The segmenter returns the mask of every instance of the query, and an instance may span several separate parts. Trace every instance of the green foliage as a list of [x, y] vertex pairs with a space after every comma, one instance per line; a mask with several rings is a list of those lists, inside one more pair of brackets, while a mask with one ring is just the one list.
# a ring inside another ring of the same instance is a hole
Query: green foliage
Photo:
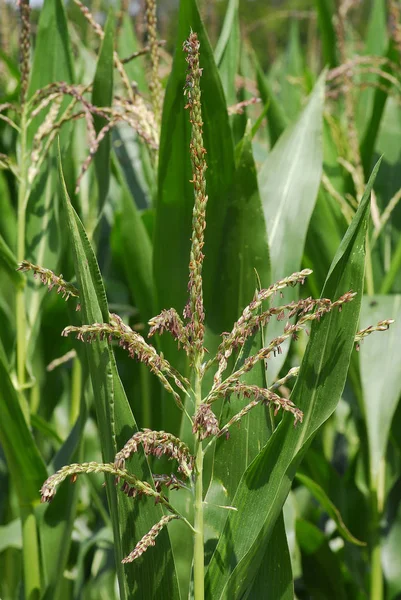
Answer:
[[[0, 598], [40, 599], [100, 598], [289, 599], [395, 600], [401, 593], [399, 566], [401, 463], [400, 425], [401, 361], [399, 349], [401, 274], [400, 164], [401, 12], [397, 2], [374, 2], [366, 20], [365, 9], [344, 1], [286, 2], [267, 11], [265, 2], [230, 0], [205, 7], [195, 0], [180, 0], [177, 16], [159, 2], [155, 21], [153, 0], [146, 3], [148, 20], [131, 19], [124, 1], [118, 11], [109, 0], [99, 2], [94, 16], [79, 2], [45, 1], [38, 10], [22, 0], [17, 7], [1, 3], [0, 43]], [[157, 68], [163, 92], [162, 123], [154, 110], [158, 100]], [[167, 45], [156, 47], [155, 26]]]

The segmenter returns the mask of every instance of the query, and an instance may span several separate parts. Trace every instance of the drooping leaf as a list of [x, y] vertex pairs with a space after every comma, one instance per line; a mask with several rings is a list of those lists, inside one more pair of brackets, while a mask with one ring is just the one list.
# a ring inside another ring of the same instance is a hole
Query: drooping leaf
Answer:
[[210, 598], [238, 597], [247, 590], [259, 567], [261, 558], [259, 549], [269, 538], [289, 490], [299, 464], [313, 436], [334, 410], [338, 402], [344, 386], [358, 321], [363, 284], [365, 252], [364, 247], [370, 193], [379, 165], [375, 166], [356, 215], [343, 239], [334, 259], [321, 295], [334, 300], [351, 289], [357, 293], [357, 297], [340, 312], [332, 311], [318, 323], [314, 323], [296, 384], [291, 397], [294, 402], [304, 413], [304, 422], [294, 429], [292, 415], [286, 414], [266, 445], [245, 472], [232, 503], [239, 510], [230, 512], [207, 572], [207, 589]]
[[298, 473], [295, 478], [306, 487], [327, 513], [335, 522], [339, 532], [345, 540], [357, 545], [362, 546], [366, 544], [353, 536], [346, 526], [339, 511], [327, 495], [323, 488], [311, 479], [305, 475]]
[[[167, 596], [175, 599], [179, 597], [174, 565], [167, 533], [164, 529], [158, 538], [158, 543], [151, 553], [146, 553], [142, 562], [138, 565], [134, 563], [125, 569], [121, 564], [121, 559], [128, 554], [136, 543], [162, 516], [161, 506], [156, 506], [151, 502], [142, 506], [138, 513], [130, 498], [119, 492], [113, 482], [107, 477], [106, 483], [113, 528], [117, 570], [120, 588], [121, 598], [141, 597], [144, 588], [148, 589], [149, 595], [157, 595], [162, 590]], [[137, 428], [118, 374], [113, 353], [108, 343], [103, 341], [94, 341], [91, 345], [87, 345], [87, 358], [95, 396], [95, 404], [103, 458], [105, 462], [113, 461], [115, 455]], [[63, 204], [81, 297], [83, 322], [88, 324], [98, 322], [108, 322], [109, 316], [105, 291], [95, 256], [82, 224], [74, 211], [67, 194], [62, 174], [60, 156], [59, 167]], [[152, 481], [145, 455], [141, 452], [135, 454], [130, 461], [130, 468], [141, 479]]]

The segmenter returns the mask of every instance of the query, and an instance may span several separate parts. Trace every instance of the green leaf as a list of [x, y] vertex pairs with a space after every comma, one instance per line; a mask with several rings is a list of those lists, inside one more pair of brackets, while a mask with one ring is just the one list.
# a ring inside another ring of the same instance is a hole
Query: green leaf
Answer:
[[334, 300], [351, 289], [357, 293], [357, 297], [340, 312], [332, 311], [318, 323], [314, 322], [296, 385], [291, 396], [292, 401], [305, 413], [303, 423], [297, 427], [293, 427], [293, 419], [290, 414], [286, 414], [266, 445], [245, 472], [232, 503], [238, 511], [230, 511], [223, 531], [209, 566], [206, 579], [208, 597], [215, 599], [238, 597], [247, 590], [260, 565], [261, 557], [259, 549], [269, 538], [290, 488], [300, 462], [311, 440], [319, 428], [334, 411], [344, 387], [358, 321], [363, 284], [365, 255], [364, 248], [370, 193], [378, 168], [377, 164], [370, 179], [355, 217], [345, 235], [334, 259], [321, 296]]
[[59, 81], [66, 81], [71, 84], [73, 77], [73, 63], [69, 39], [67, 22], [63, 3], [59, 0], [45, 0], [41, 9], [36, 40], [34, 57], [28, 94], [30, 98], [34, 92], [52, 82]]
[[16, 251], [17, 225], [17, 221], [12, 199], [5, 173], [0, 171], [0, 192], [2, 217], [0, 220], [0, 233], [11, 250], [15, 253]]
[[[6, 367], [8, 366], [10, 370], [14, 360], [15, 328], [15, 307], [13, 290], [11, 291], [7, 285], [0, 295], [0, 361], [2, 361]], [[11, 300], [11, 307], [10, 304], [10, 298]]]
[[310, 222], [305, 243], [303, 262], [303, 266], [313, 270], [313, 274], [308, 278], [307, 283], [308, 287], [312, 290], [314, 295], [319, 294], [325, 280], [329, 267], [341, 240], [342, 235], [346, 228], [346, 222], [333, 198], [321, 187], [319, 191], [315, 207]]
[[[387, 8], [385, 0], [378, 0], [371, 5], [368, 23], [364, 40], [365, 43], [364, 54], [370, 56], [382, 57], [385, 53], [388, 46], [387, 17]], [[357, 130], [365, 134], [369, 121], [369, 117], [371, 113], [375, 94], [375, 85], [377, 85], [379, 78], [377, 74], [368, 73], [364, 73], [362, 79], [366, 86], [362, 95], [361, 93], [357, 103], [356, 122]], [[364, 82], [370, 82], [371, 87]]]
[[322, 49], [324, 64], [330, 68], [334, 68], [338, 64], [336, 52], [337, 46], [337, 38], [333, 22], [333, 18], [335, 10], [333, 5], [332, 0], [316, 0], [317, 12], [319, 28], [322, 36]]
[[385, 577], [388, 596], [386, 597], [390, 600], [397, 600], [401, 592], [401, 575], [399, 567], [399, 550], [401, 542], [401, 506], [398, 497], [396, 501], [398, 505], [394, 517], [389, 525], [389, 532], [383, 541], [382, 552], [382, 556], [383, 572]]
[[45, 419], [36, 413], [31, 413], [31, 423], [32, 427], [41, 433], [45, 437], [52, 439], [59, 445], [62, 443], [62, 439], [57, 432], [54, 426]]
[[[7, 90], [3, 88], [0, 92], [0, 103], [13, 102], [18, 102], [20, 90], [20, 71], [18, 61], [9, 55], [2, 49], [0, 49], [0, 61], [6, 69], [7, 77]], [[14, 85], [11, 84], [13, 80]]]
[[[232, 200], [235, 169], [234, 149], [224, 94], [210, 44], [200, 18], [195, 0], [182, 0], [180, 4], [178, 34], [172, 71], [167, 86], [164, 103], [159, 154], [158, 191], [153, 254], [157, 311], [172, 307], [181, 313], [187, 302], [187, 289], [194, 192], [191, 182], [192, 172], [189, 151], [191, 128], [183, 94], [187, 64], [181, 46], [192, 30], [197, 33], [200, 43], [200, 65], [203, 70], [201, 80], [203, 129], [208, 169], [206, 174], [208, 198], [204, 253], [206, 257], [203, 268], [204, 299], [207, 327], [213, 337], [230, 327], [236, 316], [236, 298], [229, 314], [225, 314], [216, 298], [216, 288], [219, 284], [221, 275], [220, 246], [225, 226], [226, 212]], [[187, 359], [183, 352], [177, 351], [175, 342], [165, 335], [160, 338], [161, 349], [170, 361], [180, 372], [185, 373], [187, 369]], [[173, 432], [178, 430], [182, 415], [175, 407], [167, 409], [163, 416], [164, 428]], [[210, 344], [209, 351], [214, 350]]]
[[[205, 498], [208, 504], [205, 508], [205, 523], [210, 531], [207, 539], [214, 539], [216, 544], [229, 514], [229, 509], [215, 509], [214, 505], [231, 506], [243, 474], [268, 440], [272, 429], [268, 410], [262, 406], [258, 406], [241, 421], [241, 427], [231, 427], [229, 438], [221, 437], [216, 442], [213, 460], [213, 465], [210, 485]], [[233, 395], [228, 403], [223, 404], [219, 419], [220, 427], [243, 408], [243, 398]], [[265, 377], [264, 366], [262, 362], [240, 380], [244, 383], [265, 387]], [[246, 344], [237, 364], [238, 367], [249, 355], [256, 353], [263, 345], [260, 332], [253, 341]], [[216, 500], [217, 491], [219, 495]]]
[[269, 285], [271, 280], [271, 272], [269, 251], [266, 233], [266, 226], [258, 186], [257, 174], [252, 152], [251, 128], [249, 123], [244, 138], [237, 148], [234, 194], [226, 213], [225, 226], [221, 236], [219, 255], [219, 277], [214, 286], [213, 294], [214, 304], [218, 304], [218, 308], [211, 308], [214, 318], [218, 317], [223, 329], [230, 328], [239, 317], [242, 311], [251, 301], [259, 281], [262, 287]]
[[16, 488], [20, 505], [33, 505], [38, 504], [40, 500], [39, 489], [47, 477], [47, 471], [28, 425], [21, 409], [22, 400], [13, 385], [4, 361], [0, 361], [0, 440], [6, 459], [10, 476]]
[[[276, 144], [259, 172], [258, 180], [267, 228], [267, 234], [270, 251], [273, 282], [300, 269], [307, 230], [314, 207], [320, 183], [323, 157], [322, 144], [322, 120], [325, 74], [323, 73], [316, 85], [307, 105], [296, 122], [288, 128]], [[283, 349], [283, 354], [268, 364], [268, 379], [274, 379], [279, 371], [285, 359], [287, 345]], [[267, 329], [267, 335], [269, 340], [277, 336], [281, 330], [280, 323], [272, 322]], [[297, 288], [292, 288], [284, 291], [284, 301], [289, 302], [297, 298]]]
[[182, 0], [180, 4], [179, 27], [172, 71], [167, 86], [163, 114], [159, 158], [159, 192], [155, 228], [154, 267], [158, 309], [173, 307], [182, 312], [187, 300], [187, 286], [193, 200], [194, 195], [189, 151], [190, 125], [183, 94], [187, 66], [181, 46], [189, 34], [191, 29], [197, 33], [200, 43], [200, 64], [203, 71], [201, 79], [204, 144], [207, 151], [207, 191], [209, 199], [207, 209], [207, 227], [205, 232], [204, 295], [208, 324], [216, 333], [220, 333], [222, 325], [214, 303], [216, 285], [220, 278], [219, 251], [227, 208], [231, 200], [235, 168], [233, 144], [223, 90], [210, 46], [194, 0]]
[[[95, 533], [88, 539], [82, 542], [79, 546], [78, 555], [76, 564], [77, 572], [76, 578], [74, 582], [74, 598], [81, 598], [90, 593], [90, 598], [94, 598], [99, 597], [105, 593], [104, 586], [99, 585], [100, 582], [92, 577], [87, 581], [86, 572], [88, 560], [88, 555], [93, 548], [105, 547], [109, 547], [113, 544], [110, 528], [103, 527]], [[106, 596], [111, 600], [118, 597], [114, 593]]]
[[[114, 15], [112, 9], [110, 9], [105, 27], [105, 32], [99, 54], [93, 85], [92, 98], [92, 102], [95, 106], [104, 107], [112, 106], [113, 92], [114, 52]], [[110, 177], [110, 166], [111, 134], [109, 131], [100, 144], [94, 158], [98, 193], [97, 206], [92, 207], [91, 223], [95, 223], [104, 205], [108, 193]], [[95, 115], [94, 118], [94, 124], [97, 135], [108, 122], [105, 118]], [[92, 202], [94, 195], [92, 191]]]
[[308, 591], [314, 599], [321, 600], [346, 600], [347, 597], [343, 583], [343, 578], [338, 556], [331, 550], [326, 537], [316, 526], [304, 520], [298, 520], [296, 527], [297, 538], [302, 552], [303, 577]]
[[[121, 59], [125, 59], [133, 53], [139, 51], [141, 48], [136, 36], [132, 20], [126, 13], [123, 18], [121, 29], [118, 36], [118, 41], [117, 45], [118, 49], [118, 53]], [[141, 93], [146, 94], [148, 87], [145, 64], [146, 57], [138, 57], [123, 65], [130, 80], [136, 82]]]
[[[120, 202], [120, 209], [116, 212], [112, 236], [114, 252], [118, 252], [120, 262], [125, 272], [125, 276], [133, 303], [139, 310], [140, 321], [144, 323], [144, 332], [148, 332], [148, 322], [155, 314], [155, 296], [152, 263], [152, 248], [151, 235], [147, 230], [121, 169], [118, 164], [114, 161], [119, 188]], [[135, 365], [135, 371], [130, 367], [131, 381], [140, 385], [138, 392], [133, 394], [139, 398], [140, 406], [136, 403], [136, 418], [144, 426], [156, 429], [166, 428], [161, 417], [164, 409], [168, 410], [171, 398], [165, 397], [162, 403], [163, 389], [155, 376], [149, 372], [144, 364]]]
[[268, 104], [267, 117], [267, 124], [271, 146], [274, 146], [288, 125], [288, 119], [281, 104], [276, 97], [272, 89], [269, 81], [263, 72], [256, 55], [256, 53], [253, 53], [253, 60], [256, 70], [257, 85], [260, 96], [264, 104]]
[[372, 483], [377, 482], [381, 462], [385, 457], [392, 420], [399, 401], [401, 390], [401, 358], [400, 347], [401, 325], [401, 295], [377, 296], [364, 297], [362, 302], [360, 324], [361, 329], [375, 324], [379, 321], [385, 319], [395, 319], [395, 323], [391, 325], [389, 331], [374, 333], [361, 343], [360, 354], [360, 369], [363, 393], [363, 402], [368, 438], [370, 469]]
[[5, 267], [9, 276], [15, 284], [17, 286], [23, 287], [25, 284], [25, 279], [22, 274], [16, 270], [18, 266], [18, 262], [14, 254], [8, 246], [3, 237], [0, 234], [0, 261]]
[[[35, 49], [28, 91], [28, 99], [38, 90], [53, 82], [64, 82], [71, 84], [74, 80], [73, 62], [66, 16], [62, 0], [45, 0], [41, 9], [37, 31]], [[45, 109], [34, 119], [28, 129], [28, 141], [30, 146], [33, 137], [40, 125], [44, 120], [49, 109]], [[67, 124], [62, 129], [60, 135], [62, 150], [64, 151], [70, 140], [72, 128], [71, 124]], [[62, 103], [59, 114], [66, 108], [71, 101], [71, 97], [66, 97]]]
[[322, 116], [324, 96], [324, 73], [316, 85], [307, 105], [297, 122], [288, 128], [275, 146], [262, 167], [258, 177], [261, 197], [267, 226], [268, 238], [274, 280], [297, 270], [300, 264], [307, 229], [316, 199], [322, 171]]
[[[129, 553], [137, 542], [162, 517], [162, 509], [151, 502], [141, 506], [139, 512], [132, 499], [117, 491], [114, 481], [107, 477], [106, 484], [113, 527], [117, 571], [122, 599], [141, 598], [145, 588], [150, 597], [162, 589], [165, 594], [173, 599], [179, 597], [174, 565], [167, 531], [163, 530], [154, 549], [144, 555], [142, 560], [125, 568], [121, 564], [121, 559]], [[108, 343], [104, 341], [95, 341], [90, 345], [86, 345], [88, 364], [95, 396], [95, 403], [103, 460], [107, 462], [113, 460], [116, 453], [137, 429], [134, 419], [118, 374], [113, 353]], [[69, 237], [74, 259], [75, 270], [81, 294], [82, 315], [83, 323], [108, 322], [109, 316], [106, 296], [101, 276], [94, 253], [84, 229], [69, 200], [62, 174], [61, 159], [59, 154], [59, 169], [64, 211], [68, 226]], [[140, 479], [151, 481], [151, 475], [144, 452], [134, 454], [130, 462], [130, 468]]]
[[238, 72], [240, 56], [240, 42], [241, 44], [238, 10], [239, 0], [229, 0], [225, 17], [222, 29], [214, 54], [215, 60], [218, 67], [225, 95], [228, 105], [232, 105], [236, 103], [237, 99], [235, 79]]
[[[51, 600], [58, 597], [59, 591], [63, 581], [59, 574], [65, 571], [70, 550], [72, 532], [75, 520], [79, 486], [67, 485], [59, 489], [53, 501], [43, 512], [39, 527], [41, 544], [41, 550], [45, 588], [42, 600]], [[82, 461], [82, 436], [87, 419], [87, 411], [84, 399], [81, 404], [81, 409], [77, 421], [69, 435], [55, 456], [52, 461], [52, 469], [55, 471], [65, 465]]]
[[281, 87], [280, 100], [284, 108], [286, 114], [292, 122], [297, 116], [301, 107], [302, 93], [302, 89], [299, 82], [303, 79], [304, 75], [303, 54], [300, 41], [299, 19], [291, 19], [289, 22], [288, 42], [284, 57], [284, 62], [283, 67], [280, 73], [280, 81]]
[[[56, 178], [55, 163], [49, 158], [47, 171], [43, 170], [35, 187], [29, 198], [26, 214], [26, 237], [25, 256], [27, 260], [55, 271], [58, 265], [61, 242], [58, 215], [58, 203], [59, 199], [56, 190]], [[36, 341], [39, 330], [41, 304], [46, 293], [46, 288], [39, 282], [31, 278], [27, 280], [25, 298], [25, 302], [27, 309], [29, 339], [28, 354], [28, 361], [30, 361], [35, 350]]]
[[[366, 125], [365, 134], [361, 143], [361, 155], [365, 176], [369, 173], [374, 154], [376, 142], [381, 122], [385, 107], [390, 91], [392, 84], [387, 77], [380, 77], [377, 88], [375, 91], [371, 113]], [[389, 61], [384, 65], [383, 70], [387, 75], [393, 75], [392, 64], [398, 64], [399, 56], [393, 40], [390, 40], [385, 58]]]
[[294, 600], [294, 593], [293, 576], [289, 551], [283, 517], [279, 516], [273, 530], [263, 557], [259, 569], [249, 593], [244, 597], [253, 600]]
[[291, 490], [283, 506], [283, 513], [285, 530], [290, 557], [293, 577], [294, 581], [302, 576], [302, 571], [300, 551], [296, 538], [296, 524], [298, 509], [297, 501], [295, 492]]
[[121, 212], [117, 213], [115, 225], [116, 234], [120, 239], [122, 259], [125, 267], [126, 278], [131, 295], [140, 312], [141, 320], [146, 324], [155, 314], [155, 305], [152, 263], [152, 243], [121, 170], [115, 162], [117, 176], [121, 191]]
[[20, 519], [16, 519], [5, 525], [0, 527], [0, 554], [5, 550], [12, 547], [12, 548], [21, 549], [22, 547], [22, 534], [21, 523]]
[[[57, 268], [60, 251], [60, 233], [58, 219], [58, 208], [59, 204], [55, 150], [53, 146], [36, 179], [27, 204], [26, 213], [26, 225], [25, 258], [32, 262], [53, 270]], [[34, 92], [50, 83], [59, 81], [73, 83], [73, 66], [66, 17], [62, 0], [45, 0], [40, 14], [28, 96], [32, 96]], [[29, 337], [28, 361], [35, 350], [36, 338], [39, 328], [41, 302], [46, 292], [44, 287], [31, 279], [26, 285], [26, 302], [28, 317]], [[70, 141], [72, 129], [71, 124], [66, 124], [62, 129], [60, 135], [62, 150], [65, 156], [66, 165], [71, 165], [71, 159], [67, 151]], [[45, 118], [48, 111], [44, 109], [33, 121], [28, 129], [28, 145], [30, 145], [34, 135]], [[68, 97], [63, 100], [59, 115], [69, 104], [72, 99]]]
[[335, 522], [339, 532], [345, 540], [356, 545], [362, 546], [367, 545], [363, 542], [362, 542], [353, 536], [346, 526], [339, 511], [327, 495], [323, 488], [316, 483], [310, 478], [305, 475], [298, 473], [295, 478], [306, 487], [310, 491], [313, 496], [321, 505], [325, 511]]
[[[221, 254], [221, 278], [216, 290], [216, 303], [219, 299], [221, 308], [229, 314], [232, 313], [232, 306], [236, 306], [234, 321], [238, 318], [245, 307], [252, 300], [257, 284], [264, 288], [270, 284], [270, 264], [265, 225], [258, 188], [255, 166], [252, 151], [250, 126], [248, 126], [244, 139], [237, 149], [237, 160], [235, 182], [235, 199], [228, 210], [226, 233], [223, 239]], [[221, 438], [217, 440], [214, 456], [212, 481], [220, 484], [225, 491], [226, 497], [223, 504], [230, 504], [244, 471], [266, 442], [272, 431], [267, 409], [261, 406], [247, 415], [240, 428], [233, 427], [228, 440]], [[221, 426], [242, 408], [243, 400], [233, 396], [230, 402], [224, 405], [220, 417]], [[242, 379], [247, 383], [265, 387], [264, 365], [260, 365]], [[263, 345], [262, 336], [260, 332], [244, 349], [239, 358], [241, 364], [249, 354], [257, 352]], [[219, 534], [227, 514], [223, 509], [213, 515], [213, 529]], [[259, 282], [255, 277], [256, 271]]]

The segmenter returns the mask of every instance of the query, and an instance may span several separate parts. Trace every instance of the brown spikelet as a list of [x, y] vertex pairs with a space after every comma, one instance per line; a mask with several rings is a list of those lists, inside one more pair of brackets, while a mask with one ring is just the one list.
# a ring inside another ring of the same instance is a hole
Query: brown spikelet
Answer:
[[20, 57], [21, 79], [21, 105], [25, 104], [29, 81], [30, 67], [30, 11], [29, 0], [18, 0], [18, 4], [20, 11], [21, 26], [20, 35]]
[[201, 111], [201, 99], [200, 80], [202, 73], [199, 63], [199, 52], [200, 44], [196, 33], [192, 32], [189, 37], [184, 43], [183, 50], [187, 54], [186, 61], [188, 65], [186, 80], [184, 91], [187, 99], [187, 103], [185, 108], [189, 110], [189, 117], [192, 128], [190, 151], [192, 167], [192, 182], [194, 186], [194, 202], [192, 224], [193, 229], [189, 268], [189, 301], [183, 315], [190, 320], [187, 326], [188, 338], [192, 345], [191, 356], [197, 355], [201, 363], [203, 355], [204, 325], [204, 316], [202, 277], [204, 234], [206, 223], [206, 209], [207, 201], [205, 172], [207, 167], [205, 159], [206, 152], [203, 142], [203, 123]]
[[194, 463], [194, 459], [185, 443], [178, 438], [169, 433], [162, 431], [153, 431], [149, 429], [145, 429], [142, 431], [136, 432], [116, 455], [114, 461], [119, 468], [124, 468], [126, 460], [133, 454], [137, 452], [138, 446], [142, 445], [146, 455], [152, 455], [158, 458], [165, 456], [178, 461], [178, 471], [188, 477], [192, 474]]
[[[54, 287], [59, 295], [60, 293], [66, 301], [71, 297], [79, 298], [79, 291], [74, 285], [64, 280], [62, 274], [58, 276], [52, 271], [29, 262], [30, 261], [23, 260], [19, 265], [17, 270], [22, 272], [33, 271], [35, 277], [39, 277], [40, 281], [47, 286], [50, 292]], [[78, 303], [77, 310], [80, 310], [80, 305]]]
[[157, 38], [157, 8], [155, 0], [145, 0], [145, 10], [147, 29], [148, 41], [150, 50], [151, 70], [151, 77], [149, 87], [151, 94], [152, 104], [156, 122], [160, 124], [161, 117], [162, 97], [162, 88], [159, 75], [159, 46]]
[[123, 469], [118, 468], [114, 464], [106, 463], [88, 462], [90, 463], [74, 464], [65, 466], [49, 477], [44, 483], [40, 491], [41, 495], [41, 502], [51, 502], [56, 494], [57, 487], [66, 479], [70, 477], [74, 483], [79, 474], [102, 473], [110, 474], [123, 479], [130, 485], [134, 487], [144, 495], [151, 496], [158, 498], [159, 494], [146, 482], [141, 481], [137, 477]]
[[132, 552], [120, 562], [126, 564], [132, 562], [138, 558], [150, 547], [155, 545], [155, 540], [156, 538], [162, 530], [171, 520], [179, 518], [178, 515], [166, 515], [161, 518], [159, 522], [154, 525], [150, 530], [137, 544]]

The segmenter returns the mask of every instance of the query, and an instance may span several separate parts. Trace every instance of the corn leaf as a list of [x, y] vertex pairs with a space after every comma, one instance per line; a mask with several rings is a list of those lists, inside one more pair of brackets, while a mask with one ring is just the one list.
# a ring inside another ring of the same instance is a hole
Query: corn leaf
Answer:
[[297, 539], [298, 539], [302, 554], [302, 559], [303, 575], [308, 591], [315, 597], [330, 600], [346, 600], [347, 596], [346, 594], [341, 571], [340, 561], [338, 555], [331, 550], [328, 541], [323, 532], [314, 525], [305, 520], [299, 519], [296, 526]]
[[[61, 247], [58, 214], [59, 203], [57, 177], [56, 155], [53, 147], [44, 162], [42, 168], [35, 181], [26, 209], [26, 225], [25, 258], [36, 264], [43, 265], [55, 271], [59, 261]], [[45, 0], [40, 14], [31, 76], [28, 93], [29, 98], [38, 90], [53, 82], [73, 83], [73, 66], [66, 17], [62, 0]], [[43, 286], [30, 279], [26, 287], [26, 302], [28, 317], [29, 337], [28, 360], [31, 360], [36, 348], [36, 336], [39, 330], [38, 325], [40, 318], [40, 306], [46, 292]], [[68, 150], [72, 131], [71, 124], [67, 124], [61, 131], [60, 137], [66, 168], [70, 174], [72, 162]], [[30, 145], [34, 135], [46, 116], [48, 109], [44, 109], [33, 121], [28, 130], [28, 144]], [[66, 97], [62, 103], [60, 112], [67, 107], [72, 99]]]
[[207, 586], [209, 597], [215, 599], [239, 597], [246, 591], [259, 567], [262, 555], [289, 490], [299, 464], [313, 436], [334, 410], [342, 393], [353, 346], [359, 315], [363, 283], [365, 254], [364, 248], [370, 193], [379, 165], [375, 166], [356, 215], [345, 235], [334, 259], [321, 295], [333, 299], [352, 289], [358, 296], [340, 312], [334, 311], [325, 316], [320, 323], [314, 323], [297, 382], [291, 397], [297, 406], [304, 411], [304, 422], [299, 426], [294, 428], [291, 415], [285, 415], [269, 441], [245, 472], [233, 501], [233, 506], [239, 510], [230, 512], [207, 572]]
[[[264, 211], [271, 260], [272, 276], [273, 282], [300, 269], [305, 240], [310, 218], [316, 201], [322, 170], [322, 116], [324, 97], [324, 77], [323, 73], [316, 85], [307, 105], [296, 122], [288, 128], [274, 147], [258, 174], [259, 188]], [[285, 359], [287, 345], [283, 347], [284, 353], [268, 364], [268, 377], [274, 380]], [[277, 336], [281, 330], [280, 323], [272, 322], [267, 329], [267, 335], [270, 340]], [[288, 302], [297, 298], [297, 288], [292, 288], [284, 291], [284, 301]]]
[[[220, 285], [216, 290], [222, 302], [226, 299], [231, 302], [237, 297], [237, 319], [245, 307], [252, 299], [257, 285], [264, 287], [270, 285], [270, 262], [264, 221], [251, 145], [250, 128], [248, 128], [246, 135], [238, 150], [236, 173], [235, 203], [231, 206], [227, 216], [227, 234], [222, 245], [222, 275]], [[240, 428], [233, 427], [228, 440], [221, 438], [216, 442], [213, 464], [212, 486], [220, 485], [224, 491], [225, 497], [223, 504], [230, 505], [242, 474], [270, 436], [271, 425], [267, 410], [261, 406], [249, 413]], [[220, 423], [224, 424], [243, 407], [243, 399], [232, 396], [230, 403], [225, 403], [220, 414]], [[239, 357], [237, 367], [250, 355], [256, 352], [264, 345], [260, 331], [244, 348]], [[260, 364], [243, 378], [243, 382], [265, 387], [264, 365]], [[213, 513], [213, 523], [208, 524], [215, 530], [217, 537], [227, 515], [227, 511], [221, 510]], [[259, 280], [255, 279], [255, 270]], [[233, 265], [238, 265], [234, 270]]]
[[[100, 50], [93, 85], [92, 98], [92, 102], [95, 106], [104, 107], [111, 107], [113, 96], [114, 50], [114, 16], [112, 10], [110, 10], [105, 27], [105, 33]], [[109, 132], [101, 142], [94, 158], [98, 196], [97, 201], [97, 205], [93, 206], [94, 201], [97, 198], [92, 190], [91, 204], [92, 212], [90, 222], [95, 222], [104, 205], [108, 193], [110, 177], [110, 165], [111, 133]], [[94, 119], [94, 125], [97, 135], [106, 124], [108, 120], [95, 114]]]
[[[110, 510], [113, 526], [115, 551], [121, 598], [141, 598], [145, 588], [151, 596], [157, 596], [162, 591], [170, 598], [179, 598], [174, 565], [167, 532], [163, 530], [153, 551], [146, 553], [139, 564], [133, 564], [126, 568], [121, 565], [121, 559], [131, 551], [133, 532], [138, 541], [162, 516], [161, 508], [150, 502], [141, 506], [139, 514], [131, 499], [117, 490], [114, 482], [107, 478], [106, 482]], [[107, 342], [96, 341], [87, 347], [87, 357], [95, 398], [95, 405], [102, 449], [102, 454], [104, 462], [113, 461], [115, 454], [135, 431], [137, 427], [118, 374], [113, 353]], [[106, 296], [96, 259], [84, 229], [69, 200], [62, 175], [61, 160], [59, 156], [59, 169], [64, 210], [67, 221], [77, 280], [80, 288], [82, 307], [83, 323], [108, 322], [108, 310]], [[130, 468], [141, 479], [151, 480], [151, 476], [145, 456], [141, 453], [136, 453], [130, 463]]]
[[362, 304], [360, 324], [361, 329], [375, 324], [381, 320], [391, 318], [396, 320], [387, 333], [374, 333], [361, 343], [360, 354], [360, 369], [363, 394], [363, 401], [368, 437], [370, 470], [372, 483], [376, 486], [381, 462], [385, 458], [392, 420], [399, 401], [401, 390], [401, 358], [399, 350], [399, 343], [401, 332], [401, 295], [377, 296], [364, 297]]
[[[209, 325], [219, 334], [221, 326], [221, 308], [215, 305], [215, 286], [220, 277], [219, 255], [221, 238], [227, 209], [232, 197], [235, 166], [233, 145], [223, 90], [210, 46], [194, 0], [185, 0], [180, 3], [179, 25], [173, 66], [167, 87], [163, 113], [159, 160], [159, 193], [155, 229], [154, 263], [158, 308], [175, 307], [180, 313], [187, 302], [187, 286], [193, 199], [193, 191], [189, 151], [190, 127], [183, 94], [185, 79], [186, 64], [182, 46], [191, 29], [197, 33], [200, 43], [200, 62], [203, 72], [201, 80], [204, 141], [208, 166], [207, 179], [208, 206], [205, 239], [204, 289], [206, 312], [209, 317]], [[164, 299], [164, 306], [160, 306], [160, 297]]]
[[5, 454], [9, 472], [17, 491], [19, 502], [23, 505], [34, 505], [39, 503], [40, 499], [39, 490], [47, 476], [47, 471], [21, 408], [22, 400], [13, 385], [6, 365], [0, 360], [0, 442]]
[[115, 163], [118, 179], [121, 189], [121, 209], [116, 216], [116, 234], [120, 241], [122, 258], [125, 269], [126, 277], [130, 292], [140, 313], [141, 319], [145, 324], [155, 315], [155, 308], [154, 287], [152, 265], [152, 243], [123, 174], [122, 169]]
[[338, 528], [338, 530], [345, 540], [356, 545], [364, 546], [366, 544], [353, 536], [346, 526], [339, 511], [331, 501], [322, 487], [320, 486], [310, 478], [303, 474], [297, 474], [296, 479], [306, 487], [327, 513], [335, 522]]
[[271, 147], [273, 147], [288, 125], [288, 119], [281, 104], [273, 92], [272, 87], [268, 79], [263, 72], [255, 52], [252, 56], [256, 71], [256, 79], [259, 93], [263, 103], [268, 104], [267, 115], [267, 125]]
[[324, 64], [333, 69], [338, 64], [336, 52], [337, 46], [337, 40], [333, 22], [334, 8], [332, 0], [316, 0], [316, 4], [319, 28], [322, 38], [322, 51]]
[[235, 104], [237, 98], [236, 93], [235, 78], [238, 72], [240, 55], [240, 43], [241, 45], [238, 10], [238, 0], [230, 0], [228, 5], [223, 27], [214, 54], [215, 60], [218, 67], [227, 103], [230, 105]]
[[293, 574], [287, 540], [283, 517], [280, 515], [277, 520], [260, 566], [250, 590], [244, 598], [248, 598], [252, 600], [293, 600], [294, 596]]
[[8, 274], [15, 284], [17, 286], [23, 287], [25, 283], [25, 279], [21, 273], [16, 270], [18, 266], [18, 262], [14, 254], [7, 244], [4, 239], [0, 233], [0, 263], [5, 267]]

